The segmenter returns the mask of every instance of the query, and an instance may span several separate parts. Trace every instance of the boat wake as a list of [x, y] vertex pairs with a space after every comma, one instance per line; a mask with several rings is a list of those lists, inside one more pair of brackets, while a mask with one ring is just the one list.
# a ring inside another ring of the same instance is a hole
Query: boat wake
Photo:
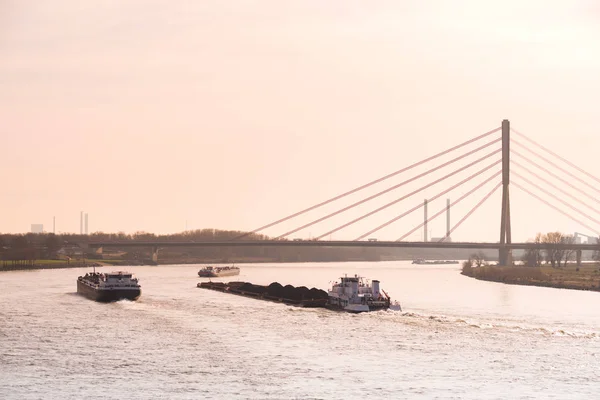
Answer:
[[576, 330], [568, 330], [560, 327], [544, 326], [530, 324], [525, 322], [496, 320], [492, 321], [482, 321], [474, 319], [448, 316], [444, 315], [429, 315], [416, 312], [400, 312], [388, 311], [384, 314], [394, 314], [398, 315], [398, 321], [402, 321], [414, 325], [429, 325], [433, 323], [439, 325], [457, 326], [482, 330], [501, 330], [507, 332], [523, 333], [544, 336], [569, 337], [573, 338], [596, 339], [600, 339], [600, 331], [588, 329]]

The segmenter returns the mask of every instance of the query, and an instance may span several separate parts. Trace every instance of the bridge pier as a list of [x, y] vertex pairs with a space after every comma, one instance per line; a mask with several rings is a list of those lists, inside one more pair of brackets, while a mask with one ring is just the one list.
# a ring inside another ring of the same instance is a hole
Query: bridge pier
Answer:
[[582, 250], [578, 249], [577, 251], [576, 249], [576, 264], [578, 267], [582, 265]]
[[151, 250], [151, 259], [153, 263], [157, 264], [158, 262], [158, 253], [159, 249], [158, 246], [153, 246]]
[[513, 264], [512, 250], [509, 249], [504, 247], [500, 247], [502, 248], [499, 248], [499, 261], [498, 265], [503, 266], [509, 266]]
[[511, 229], [510, 206], [509, 190], [510, 176], [510, 122], [507, 120], [502, 120], [502, 193], [501, 216], [500, 237], [499, 260], [499, 265], [505, 266], [512, 265], [512, 257], [511, 250], [503, 245], [507, 244], [511, 244]]
[[90, 246], [86, 244], [85, 246], [79, 246], [83, 249], [87, 249], [89, 251], [86, 251], [88, 254], [93, 253], [102, 257], [103, 251], [103, 246]]

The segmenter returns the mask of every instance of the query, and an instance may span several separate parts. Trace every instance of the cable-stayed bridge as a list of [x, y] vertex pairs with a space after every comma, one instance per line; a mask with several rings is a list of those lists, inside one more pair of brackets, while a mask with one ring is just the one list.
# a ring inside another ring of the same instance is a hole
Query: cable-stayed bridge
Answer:
[[[88, 244], [91, 248], [118, 247], [150, 247], [155, 261], [161, 247], [256, 246], [284, 246], [305, 247], [309, 246], [490, 249], [498, 249], [500, 264], [510, 263], [512, 250], [540, 246], [533, 243], [512, 243], [510, 190], [514, 187], [585, 229], [600, 236], [600, 208], [595, 183], [600, 183], [600, 179], [549, 149], [510, 127], [510, 121], [503, 120], [501, 126], [398, 170], [333, 197], [263, 225], [231, 240], [223, 241], [189, 242], [155, 241], [150, 242], [128, 241], [114, 241], [92, 242]], [[451, 235], [498, 191], [501, 191], [499, 241], [492, 243], [450, 241]], [[324, 239], [379, 214], [389, 213], [389, 209], [432, 188], [442, 189], [413, 206], [360, 234], [353, 240], [341, 241]], [[310, 240], [288, 239], [293, 235], [308, 228], [317, 229], [327, 221], [342, 217], [350, 211], [393, 192], [401, 195], [365, 213], [348, 218], [337, 226], [329, 227]], [[394, 241], [373, 240], [372, 235], [420, 210], [423, 212], [423, 221], [407, 230]], [[402, 181], [347, 205], [340, 201], [397, 176], [405, 176]], [[434, 214], [428, 215], [428, 204], [459, 188], [468, 190]], [[428, 224], [445, 214], [447, 219], [446, 235], [434, 241], [428, 240]], [[450, 209], [472, 198], [477, 201], [452, 227], [450, 223]], [[293, 226], [269, 240], [255, 240], [255, 235], [282, 225]], [[597, 244], [563, 243], [559, 247], [576, 250], [579, 263], [582, 250], [596, 250]], [[301, 217], [326, 209], [330, 210], [306, 223]], [[406, 241], [412, 234], [423, 229], [423, 241]], [[451, 154], [452, 158], [423, 171], [418, 171]]]

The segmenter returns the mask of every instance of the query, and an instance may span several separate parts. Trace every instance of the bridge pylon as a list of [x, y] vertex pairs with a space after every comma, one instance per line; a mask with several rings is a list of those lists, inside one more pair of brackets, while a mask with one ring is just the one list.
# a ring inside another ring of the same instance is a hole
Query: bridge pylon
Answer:
[[511, 250], [503, 245], [512, 243], [511, 236], [510, 201], [509, 191], [510, 177], [510, 122], [506, 119], [502, 121], [502, 201], [501, 214], [500, 237], [499, 262], [500, 265], [508, 265], [512, 264], [512, 257]]

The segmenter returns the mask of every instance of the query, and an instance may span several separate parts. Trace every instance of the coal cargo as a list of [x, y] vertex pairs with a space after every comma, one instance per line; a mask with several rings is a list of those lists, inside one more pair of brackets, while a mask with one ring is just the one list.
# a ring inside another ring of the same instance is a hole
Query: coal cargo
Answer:
[[267, 290], [267, 294], [271, 296], [279, 298], [283, 297], [284, 289], [282, 285], [277, 282], [273, 282], [268, 286]]
[[259, 285], [255, 285], [251, 283], [247, 282], [246, 282], [239, 286], [238, 289], [239, 290], [243, 292], [247, 292], [257, 294], [262, 294], [266, 292], [266, 288], [263, 286]]
[[328, 295], [326, 291], [315, 288], [311, 288], [310, 291], [310, 298], [315, 299], [328, 299]]
[[328, 297], [327, 292], [315, 288], [309, 289], [305, 286], [295, 287], [289, 284], [284, 286], [277, 282], [274, 282], [267, 286], [257, 285], [247, 282], [233, 282], [229, 283], [215, 282], [203, 282], [196, 285], [200, 288], [210, 289], [259, 299], [278, 302], [305, 307], [325, 307]]

